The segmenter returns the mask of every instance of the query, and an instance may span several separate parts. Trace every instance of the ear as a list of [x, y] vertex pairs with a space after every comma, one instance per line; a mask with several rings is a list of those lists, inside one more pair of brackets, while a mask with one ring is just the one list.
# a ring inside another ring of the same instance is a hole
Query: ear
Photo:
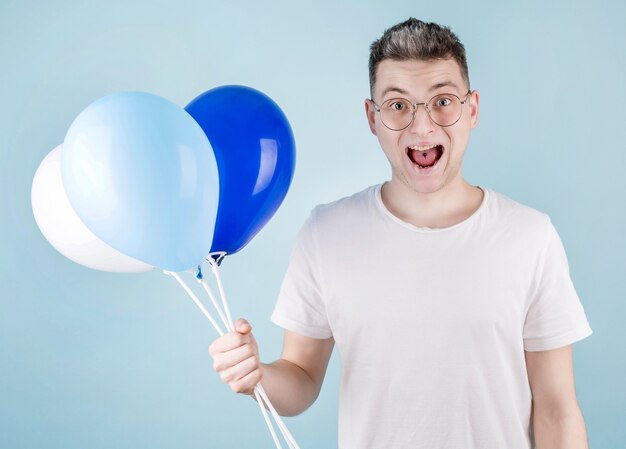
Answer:
[[371, 131], [373, 135], [377, 135], [376, 133], [375, 118], [376, 111], [372, 102], [370, 99], [365, 99], [365, 110], [369, 126]]
[[477, 126], [479, 113], [479, 93], [476, 89], [470, 93], [470, 100], [469, 104], [470, 108], [471, 124], [471, 128], [475, 128]]

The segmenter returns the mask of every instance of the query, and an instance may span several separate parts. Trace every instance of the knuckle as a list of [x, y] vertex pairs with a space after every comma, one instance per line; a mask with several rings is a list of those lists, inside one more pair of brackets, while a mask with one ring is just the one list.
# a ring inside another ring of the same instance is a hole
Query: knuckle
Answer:
[[231, 390], [235, 392], [236, 393], [241, 393], [245, 390], [243, 384], [240, 382], [234, 382], [230, 384]]
[[247, 358], [254, 356], [255, 352], [253, 347], [249, 344], [246, 344], [244, 347], [244, 356]]
[[216, 371], [220, 371], [225, 369], [226, 367], [223, 357], [221, 357], [218, 353], [213, 359], [213, 367]]
[[236, 344], [241, 345], [245, 344], [245, 335], [242, 335], [236, 332], [232, 332], [234, 333], [231, 333], [232, 337]]

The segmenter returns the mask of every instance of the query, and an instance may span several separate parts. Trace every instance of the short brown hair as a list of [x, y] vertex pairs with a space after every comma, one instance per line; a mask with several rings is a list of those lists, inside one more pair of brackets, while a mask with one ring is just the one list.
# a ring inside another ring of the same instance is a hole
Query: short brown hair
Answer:
[[369, 69], [370, 91], [372, 95], [376, 79], [376, 71], [379, 64], [386, 59], [401, 61], [413, 59], [417, 60], [454, 59], [460, 67], [462, 76], [469, 86], [469, 79], [465, 48], [456, 35], [447, 27], [432, 23], [427, 23], [414, 18], [409, 19], [386, 30], [380, 38], [372, 43], [370, 47]]

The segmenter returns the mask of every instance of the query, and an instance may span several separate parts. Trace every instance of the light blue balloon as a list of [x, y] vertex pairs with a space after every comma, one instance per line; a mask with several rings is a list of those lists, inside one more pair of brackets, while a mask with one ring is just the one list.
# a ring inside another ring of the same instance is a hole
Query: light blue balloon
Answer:
[[156, 95], [137, 92], [111, 94], [94, 102], [78, 115], [67, 132], [61, 156], [62, 179], [70, 202], [78, 215], [92, 232], [107, 244], [127, 255], [169, 271], [181, 271], [199, 264], [208, 254], [211, 248], [219, 200], [219, 180], [215, 156], [206, 135], [194, 119], [182, 108]]

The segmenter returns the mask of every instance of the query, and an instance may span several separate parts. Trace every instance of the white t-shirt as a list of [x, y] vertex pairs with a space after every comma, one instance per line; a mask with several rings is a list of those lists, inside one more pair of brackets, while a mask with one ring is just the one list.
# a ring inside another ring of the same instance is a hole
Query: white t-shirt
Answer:
[[532, 400], [523, 351], [540, 351], [563, 347], [586, 337], [592, 332], [570, 278], [566, 256], [561, 242], [548, 216], [486, 188], [480, 209], [464, 221], [446, 228], [419, 228], [402, 221], [390, 213], [381, 201], [380, 184], [344, 199], [315, 208], [299, 234], [272, 318], [282, 328], [313, 338], [334, 338], [341, 360], [339, 443], [341, 449], [419, 448], [432, 449], [527, 449], [534, 447], [531, 419]]

